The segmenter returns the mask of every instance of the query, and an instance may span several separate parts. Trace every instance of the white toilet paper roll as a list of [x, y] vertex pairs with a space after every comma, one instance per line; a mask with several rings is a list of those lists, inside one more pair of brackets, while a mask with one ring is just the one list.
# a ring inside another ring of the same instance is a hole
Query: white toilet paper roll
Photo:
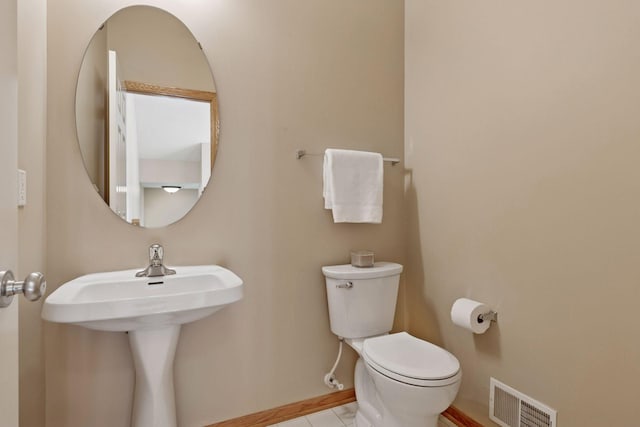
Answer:
[[478, 334], [484, 333], [490, 326], [491, 322], [487, 320], [483, 321], [479, 321], [479, 315], [490, 312], [490, 308], [479, 302], [465, 298], [460, 298], [454, 302], [451, 311], [451, 318], [454, 324]]

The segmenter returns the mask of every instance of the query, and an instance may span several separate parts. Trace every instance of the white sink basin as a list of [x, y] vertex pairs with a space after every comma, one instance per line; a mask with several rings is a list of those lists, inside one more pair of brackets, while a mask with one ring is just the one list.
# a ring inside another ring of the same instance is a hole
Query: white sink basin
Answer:
[[220, 266], [209, 265], [201, 266], [175, 267], [176, 275], [136, 278], [135, 273], [139, 270], [129, 270], [85, 275], [64, 284], [49, 296], [44, 303], [42, 317], [46, 320], [59, 323], [70, 323], [93, 329], [109, 331], [131, 331], [141, 329], [156, 328], [163, 325], [180, 324], [191, 322], [207, 316], [242, 298], [243, 281], [232, 272]]
[[62, 285], [47, 298], [44, 304], [42, 318], [52, 322], [74, 324], [93, 329], [108, 331], [127, 331], [136, 371], [136, 382], [133, 407], [132, 427], [177, 427], [173, 379], [173, 363], [182, 324], [201, 319], [242, 298], [243, 294], [243, 282], [236, 274], [220, 266], [204, 266], [174, 267], [176, 274], [156, 277], [135, 277], [136, 270], [129, 270], [85, 275]]

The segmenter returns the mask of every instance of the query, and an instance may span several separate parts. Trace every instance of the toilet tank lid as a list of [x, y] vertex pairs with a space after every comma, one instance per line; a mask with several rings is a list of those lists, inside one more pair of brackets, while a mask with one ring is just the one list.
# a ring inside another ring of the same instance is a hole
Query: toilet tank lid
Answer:
[[347, 280], [379, 278], [398, 275], [403, 271], [403, 266], [399, 264], [390, 262], [376, 262], [373, 267], [364, 267], [366, 268], [355, 267], [350, 264], [329, 266], [322, 267], [323, 274], [327, 277], [335, 279], [343, 279]]

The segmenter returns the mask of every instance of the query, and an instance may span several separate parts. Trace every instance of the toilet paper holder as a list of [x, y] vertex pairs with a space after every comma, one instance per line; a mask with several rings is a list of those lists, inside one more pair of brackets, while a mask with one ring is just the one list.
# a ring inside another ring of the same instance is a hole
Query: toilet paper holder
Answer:
[[478, 323], [482, 323], [486, 321], [495, 322], [497, 322], [498, 313], [492, 310], [488, 312], [478, 315]]

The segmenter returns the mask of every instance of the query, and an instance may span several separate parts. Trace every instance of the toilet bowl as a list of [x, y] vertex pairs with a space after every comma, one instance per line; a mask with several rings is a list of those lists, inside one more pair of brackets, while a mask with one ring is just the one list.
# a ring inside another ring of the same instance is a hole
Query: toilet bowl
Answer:
[[452, 403], [459, 389], [462, 375], [459, 362], [451, 353], [435, 345], [404, 332], [389, 334], [393, 321], [401, 265], [392, 263], [376, 263], [374, 267], [366, 269], [353, 267], [349, 265], [322, 267], [326, 279], [331, 326], [332, 331], [354, 349], [359, 355], [355, 371], [355, 391], [359, 406], [355, 421], [356, 427], [436, 427], [439, 415]]
[[430, 343], [414, 337], [404, 332], [364, 340], [362, 357], [367, 371], [375, 385], [383, 410], [383, 427], [415, 427], [436, 426], [439, 414], [448, 408], [455, 398], [459, 389], [462, 375], [458, 360], [447, 351]]

